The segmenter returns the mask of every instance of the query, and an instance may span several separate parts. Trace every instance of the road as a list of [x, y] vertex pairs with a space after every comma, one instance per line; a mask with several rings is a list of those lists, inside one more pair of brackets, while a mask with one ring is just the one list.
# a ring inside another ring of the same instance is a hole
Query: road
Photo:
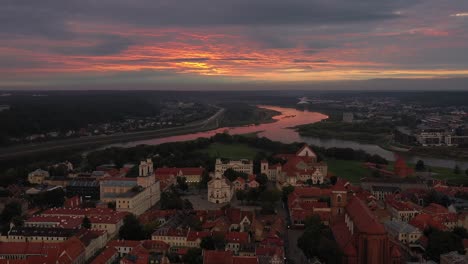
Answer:
[[[285, 245], [285, 254], [287, 261], [286, 263], [302, 264], [306, 264], [308, 263], [307, 259], [301, 250], [297, 246], [297, 242], [298, 238], [303, 234], [303, 230], [299, 230], [291, 229], [287, 228], [285, 234], [283, 238]], [[290, 227], [290, 218], [287, 209], [287, 203], [279, 202], [276, 208], [277, 214], [286, 221], [286, 225]], [[270, 182], [268, 188], [271, 189], [276, 189], [273, 183]]]
[[103, 135], [59, 140], [48, 142], [16, 146], [4, 148], [0, 148], [0, 160], [6, 160], [28, 155], [37, 154], [44, 152], [78, 148], [84, 148], [92, 146], [99, 146], [117, 143], [142, 140], [153, 138], [187, 134], [209, 130], [217, 128], [219, 118], [221, 118], [224, 113], [225, 109], [220, 109], [217, 113], [205, 120], [191, 123], [184, 126], [171, 128], [147, 131], [134, 132], [112, 135]]

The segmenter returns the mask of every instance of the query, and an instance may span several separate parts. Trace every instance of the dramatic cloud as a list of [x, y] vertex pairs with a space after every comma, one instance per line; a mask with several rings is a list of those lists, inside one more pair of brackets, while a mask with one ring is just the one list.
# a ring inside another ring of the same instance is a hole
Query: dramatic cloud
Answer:
[[362, 0], [358, 1], [340, 0], [200, 0], [196, 1], [184, 0], [4, 0], [0, 12], [0, 87], [32, 85], [56, 85], [80, 83], [133, 83], [138, 84], [190, 82], [236, 82], [267, 81], [272, 82], [388, 78], [440, 78], [468, 76], [468, 22], [467, 18], [468, 1], [446, 0]]

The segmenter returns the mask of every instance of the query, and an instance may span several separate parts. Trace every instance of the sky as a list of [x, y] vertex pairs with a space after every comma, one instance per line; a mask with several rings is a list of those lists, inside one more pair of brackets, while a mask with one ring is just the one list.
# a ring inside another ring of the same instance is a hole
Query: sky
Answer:
[[230, 85], [281, 84], [285, 83], [356, 82], [378, 79], [414, 79], [428, 81], [435, 79], [453, 79], [464, 85], [468, 76], [468, 0], [225, 0], [3, 0], [0, 10], [0, 88], [43, 87], [125, 87], [129, 89], [143, 87], [200, 87], [224, 84]]

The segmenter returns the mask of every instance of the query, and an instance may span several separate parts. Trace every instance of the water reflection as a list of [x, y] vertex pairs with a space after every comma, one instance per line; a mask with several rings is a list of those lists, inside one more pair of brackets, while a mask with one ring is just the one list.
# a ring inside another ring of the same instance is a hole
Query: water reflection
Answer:
[[[192, 140], [199, 138], [205, 138], [213, 136], [218, 133], [222, 133], [226, 131], [231, 135], [238, 134], [244, 134], [257, 132], [261, 137], [266, 137], [272, 140], [286, 143], [299, 142], [305, 142], [312, 145], [328, 148], [333, 147], [343, 147], [363, 150], [371, 154], [377, 154], [391, 161], [395, 159], [395, 154], [391, 151], [385, 150], [377, 145], [360, 143], [353, 141], [334, 139], [323, 139], [311, 137], [302, 137], [295, 131], [290, 128], [300, 125], [318, 122], [327, 118], [327, 116], [317, 112], [301, 111], [297, 109], [262, 105], [258, 107], [277, 111], [282, 113], [280, 115], [273, 117], [276, 121], [272, 123], [234, 127], [224, 127], [209, 131], [189, 134], [152, 139], [112, 145], [112, 146], [131, 147], [142, 144], [151, 145], [155, 145], [168, 142], [172, 142]], [[468, 162], [450, 160], [406, 155], [407, 160], [412, 163], [416, 163], [420, 159], [424, 161], [428, 165], [440, 167], [452, 168], [457, 164], [463, 169], [468, 168]]]

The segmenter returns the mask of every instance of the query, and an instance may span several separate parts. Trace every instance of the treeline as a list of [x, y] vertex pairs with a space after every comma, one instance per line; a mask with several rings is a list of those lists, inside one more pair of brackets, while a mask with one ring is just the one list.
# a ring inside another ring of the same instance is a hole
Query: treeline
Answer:
[[1, 102], [10, 105], [10, 110], [0, 112], [0, 138], [13, 137], [19, 137], [27, 135], [55, 131], [65, 132], [69, 130], [76, 130], [80, 128], [85, 127], [89, 124], [120, 121], [129, 116], [137, 117], [157, 115], [160, 111], [160, 106], [157, 100], [151, 101], [140, 95], [135, 95], [118, 93], [108, 94], [96, 94], [92, 95], [83, 93], [71, 95], [67, 94], [53, 94], [46, 96], [16, 96], [8, 97], [9, 101]]
[[231, 102], [227, 103], [228, 102], [219, 104], [219, 106], [225, 109], [223, 120], [221, 122], [221, 126], [233, 126], [253, 124], [257, 124], [269, 121], [273, 115], [280, 114], [275, 111], [264, 109], [257, 108], [255, 105], [244, 103]]
[[[230, 135], [226, 133], [221, 133], [209, 138], [201, 138], [191, 141], [166, 143], [154, 146], [144, 145], [128, 148], [113, 147], [102, 150], [91, 152], [86, 156], [84, 160], [77, 154], [64, 154], [61, 156], [54, 155], [53, 157], [42, 156], [32, 160], [17, 163], [14, 167], [8, 167], [6, 163], [0, 173], [0, 186], [6, 186], [10, 184], [24, 182], [28, 172], [38, 168], [47, 169], [49, 165], [66, 160], [70, 161], [76, 166], [82, 165], [81, 171], [91, 171], [95, 170], [97, 166], [104, 164], [114, 164], [119, 168], [128, 163], [138, 164], [141, 160], [151, 157], [156, 167], [203, 167], [208, 171], [214, 171], [215, 161], [216, 157], [212, 157], [207, 153], [199, 151], [206, 148], [213, 143], [236, 144], [244, 144], [259, 150], [254, 159], [254, 172], [258, 174], [260, 171], [260, 161], [265, 158], [271, 163], [282, 162], [274, 156], [280, 153], [295, 153], [304, 143], [293, 143], [287, 144], [270, 140], [264, 137], [250, 137], [239, 135]], [[311, 146], [313, 150], [317, 153], [319, 160], [333, 159], [354, 160], [384, 164], [388, 164], [387, 160], [377, 155], [371, 155], [362, 150], [354, 150], [350, 148], [326, 148]]]
[[[230, 135], [226, 133], [221, 133], [209, 138], [200, 138], [192, 141], [164, 143], [160, 145], [152, 146], [143, 145], [131, 148], [119, 148], [115, 147], [89, 153], [87, 160], [90, 170], [102, 164], [114, 163], [119, 167], [123, 166], [126, 162], [136, 163], [145, 158], [150, 157], [152, 158], [156, 166], [179, 167], [195, 167], [204, 166], [209, 172], [214, 170], [215, 157], [211, 157], [206, 153], [200, 152], [199, 150], [206, 148], [213, 143], [236, 144], [244, 144], [260, 150], [254, 159], [255, 163], [254, 171], [259, 172], [259, 160], [266, 159], [273, 163], [280, 161], [275, 159], [274, 155], [281, 153], [295, 153], [304, 143], [293, 143], [287, 144], [270, 140], [264, 137], [250, 137], [239, 135]], [[350, 148], [324, 148], [311, 146], [318, 155], [319, 160], [324, 159], [331, 158], [347, 160], [356, 160], [365, 161], [382, 164], [388, 164], [387, 160], [377, 155], [371, 155], [362, 150], [354, 150]]]

